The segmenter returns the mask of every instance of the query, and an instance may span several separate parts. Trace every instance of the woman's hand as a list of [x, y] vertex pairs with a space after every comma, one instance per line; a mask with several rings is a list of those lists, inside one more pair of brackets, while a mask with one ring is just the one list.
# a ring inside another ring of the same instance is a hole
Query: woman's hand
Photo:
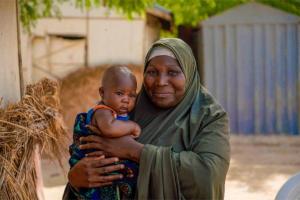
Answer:
[[[92, 136], [82, 137], [79, 139], [83, 142], [87, 142], [87, 144], [80, 145], [80, 149], [91, 149], [104, 150], [108, 156], [115, 156], [120, 158], [127, 159], [137, 162], [139, 162], [141, 152], [144, 146], [143, 144], [139, 143], [136, 141], [130, 136], [125, 136], [117, 138], [103, 138], [99, 136], [91, 135]], [[92, 126], [88, 126], [88, 128], [92, 131], [96, 133], [100, 133], [98, 129], [97, 128]]]
[[[113, 181], [123, 178], [122, 175], [105, 175], [108, 173], [120, 170], [125, 166], [121, 164], [117, 165], [113, 165], [113, 163], [118, 161], [119, 159], [115, 157], [109, 158], [105, 158], [104, 155], [99, 157], [95, 157], [95, 152], [94, 155], [89, 155], [92, 157], [86, 157], [81, 160], [75, 165], [71, 168], [68, 174], [69, 181], [72, 186], [76, 188], [87, 188], [100, 187], [104, 186], [111, 185]], [[98, 153], [98, 155], [102, 153]]]

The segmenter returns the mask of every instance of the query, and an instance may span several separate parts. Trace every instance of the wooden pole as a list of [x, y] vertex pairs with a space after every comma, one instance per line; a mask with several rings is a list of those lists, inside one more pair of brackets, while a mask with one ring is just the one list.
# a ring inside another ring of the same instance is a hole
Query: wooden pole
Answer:
[[17, 0], [8, 1], [6, 0], [0, 0], [0, 48], [0, 62], [1, 60], [0, 69], [0, 95], [3, 99], [3, 106], [5, 106], [7, 102], [18, 102], [21, 98], [21, 82], [19, 66], [18, 26], [17, 9]]
[[[0, 95], [3, 99], [3, 105], [0, 106], [5, 106], [9, 102], [15, 102], [20, 101], [24, 91], [24, 87], [22, 69], [21, 51], [20, 40], [19, 24], [18, 11], [18, 5], [17, 0], [0, 0], [0, 48], [0, 62], [1, 60], [0, 69]], [[43, 189], [43, 185], [41, 169], [40, 161], [40, 157], [38, 153], [38, 149], [36, 149], [35, 156], [35, 162], [37, 177], [37, 193], [40, 200], [44, 200]]]
[[86, 13], [86, 30], [85, 45], [85, 53], [84, 62], [85, 68], [89, 67], [88, 56], [89, 58], [89, 51], [88, 47], [89, 37], [89, 10], [87, 10]]

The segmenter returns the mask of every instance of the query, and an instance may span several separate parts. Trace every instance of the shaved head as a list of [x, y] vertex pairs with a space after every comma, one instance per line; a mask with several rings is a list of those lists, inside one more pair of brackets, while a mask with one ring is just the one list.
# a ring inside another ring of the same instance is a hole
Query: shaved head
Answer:
[[109, 68], [104, 72], [102, 80], [102, 85], [99, 89], [99, 93], [102, 99], [102, 103], [110, 107], [114, 110], [119, 114], [126, 114], [134, 108], [136, 97], [137, 82], [135, 77], [133, 73], [126, 66], [122, 65], [114, 66]]
[[115, 66], [109, 67], [104, 73], [102, 80], [102, 86], [103, 88], [107, 88], [113, 86], [117, 84], [121, 84], [125, 81], [130, 81], [135, 85], [137, 85], [137, 83], [136, 79], [134, 75], [127, 66], [123, 65], [117, 65]]

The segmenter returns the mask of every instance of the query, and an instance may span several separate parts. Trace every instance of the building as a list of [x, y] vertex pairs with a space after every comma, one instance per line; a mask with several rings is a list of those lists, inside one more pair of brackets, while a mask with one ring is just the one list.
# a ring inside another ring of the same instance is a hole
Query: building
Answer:
[[204, 81], [205, 85], [220, 102], [223, 107], [228, 111], [230, 118], [230, 123], [232, 132], [249, 134], [260, 133], [276, 133], [299, 134], [300, 124], [300, 18], [296, 16], [262, 4], [251, 2], [233, 8], [225, 12], [207, 19], [201, 23], [202, 32], [198, 34], [202, 36], [202, 45], [199, 45], [199, 52], [202, 52], [200, 63], [203, 63]]
[[151, 44], [159, 38], [161, 29], [171, 31], [173, 20], [172, 14], [168, 11], [159, 6], [147, 10], [145, 16], [137, 16], [130, 19], [106, 8], [93, 9], [87, 12], [84, 12], [70, 5], [64, 4], [61, 9], [62, 13], [60, 18], [46, 18], [38, 20], [37, 24], [30, 35], [26, 34], [22, 34], [22, 53], [25, 82], [37, 81], [42, 77], [47, 77], [59, 79], [76, 70], [82, 67], [95, 67], [104, 64], [130, 63], [142, 65], [146, 53]]

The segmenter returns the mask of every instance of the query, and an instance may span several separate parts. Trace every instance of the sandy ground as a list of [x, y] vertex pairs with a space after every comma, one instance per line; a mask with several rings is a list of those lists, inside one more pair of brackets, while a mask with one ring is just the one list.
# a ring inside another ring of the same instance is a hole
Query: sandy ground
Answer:
[[[227, 176], [225, 198], [227, 200], [262, 200], [260, 199], [268, 200], [274, 199], [278, 191], [285, 181], [294, 174], [300, 171], [300, 161], [299, 157], [300, 151], [300, 137], [274, 136], [266, 136], [262, 137], [252, 136], [231, 136], [232, 156], [230, 168]], [[66, 179], [63, 175], [64, 173], [59, 170], [58, 166], [53, 163], [44, 160], [42, 163], [45, 187], [44, 188], [45, 200], [56, 200], [61, 199]]]
[[[227, 176], [225, 198], [227, 200], [269, 200], [273, 199], [278, 191], [285, 181], [294, 174], [300, 171], [300, 161], [299, 157], [300, 151], [300, 137], [276, 136], [239, 136], [235, 135], [231, 137], [232, 154], [230, 168]], [[89, 69], [91, 68], [85, 68], [70, 75], [62, 81], [61, 95], [62, 111], [67, 125], [71, 131], [76, 113], [85, 111], [96, 103], [98, 99], [98, 89], [103, 68]], [[42, 160], [42, 166], [44, 181], [44, 192], [46, 200], [52, 200], [61, 199], [66, 181], [66, 172], [68, 169], [67, 157], [64, 164], [65, 168], [64, 173], [57, 164], [47, 160]], [[141, 86], [142, 75], [140, 66], [131, 66], [138, 79], [138, 85]]]
[[231, 138], [232, 152], [232, 156], [230, 168], [227, 177], [225, 199], [261, 199], [270, 200], [275, 198], [276, 194], [285, 181], [294, 174], [300, 171], [300, 161], [299, 157], [300, 149], [300, 137], [274, 136], [246, 137], [236, 136]]

